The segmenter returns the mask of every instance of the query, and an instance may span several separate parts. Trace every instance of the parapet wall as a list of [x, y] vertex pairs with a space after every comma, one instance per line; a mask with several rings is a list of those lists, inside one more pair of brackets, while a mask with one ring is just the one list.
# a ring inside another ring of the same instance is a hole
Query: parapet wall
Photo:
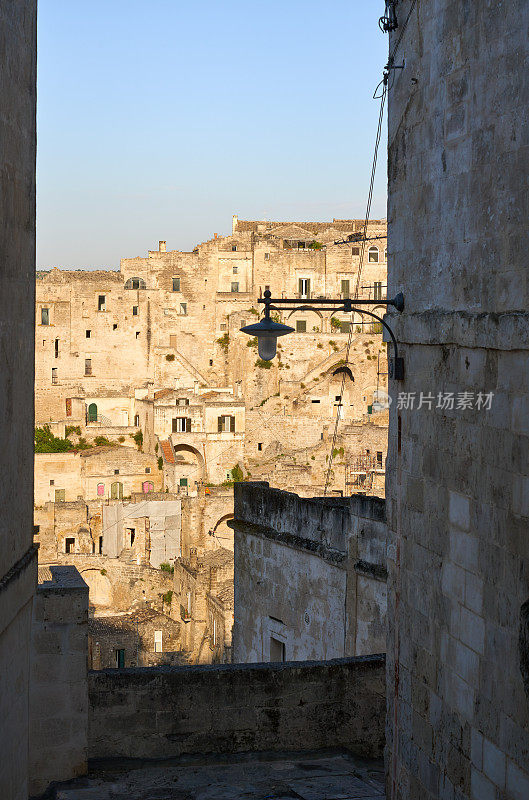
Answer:
[[89, 759], [170, 758], [186, 754], [225, 753], [286, 750], [299, 751], [330, 747], [344, 747], [361, 756], [380, 757], [384, 746], [385, 697], [385, 655], [379, 655], [322, 662], [295, 662], [276, 664], [218, 665], [94, 671], [89, 673]]

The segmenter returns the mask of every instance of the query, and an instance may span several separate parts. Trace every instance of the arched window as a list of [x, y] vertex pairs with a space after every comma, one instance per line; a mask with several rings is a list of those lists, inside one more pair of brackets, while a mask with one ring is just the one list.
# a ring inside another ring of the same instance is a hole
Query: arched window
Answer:
[[97, 406], [95, 403], [91, 403], [88, 407], [88, 422], [97, 422], [98, 417], [98, 413]]
[[371, 246], [368, 251], [368, 262], [374, 263], [378, 263], [379, 261], [379, 251], [377, 247], [375, 246]]
[[97, 488], [97, 496], [99, 497], [103, 497], [105, 493], [105, 487], [104, 483], [98, 483]]
[[146, 284], [144, 279], [137, 277], [133, 277], [128, 279], [125, 283], [124, 288], [127, 289], [146, 289]]

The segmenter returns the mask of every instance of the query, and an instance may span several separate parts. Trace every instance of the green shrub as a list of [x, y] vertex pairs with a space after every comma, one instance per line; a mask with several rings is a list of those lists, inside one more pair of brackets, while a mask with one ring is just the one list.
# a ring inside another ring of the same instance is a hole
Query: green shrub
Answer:
[[258, 346], [258, 342], [257, 337], [253, 337], [249, 339], [246, 344], [247, 347], [256, 347]]
[[107, 575], [107, 570], [105, 569], [101, 569], [100, 572], [100, 574], [104, 576]]
[[134, 434], [132, 438], [133, 438], [139, 450], [141, 451], [143, 444], [143, 435], [142, 431], [139, 431]]
[[216, 340], [217, 344], [223, 349], [226, 354], [228, 351], [230, 339], [228, 332], [227, 334], [226, 332], [223, 336]]
[[170, 353], [165, 356], [167, 362], [173, 362], [175, 359], [175, 355], [171, 353]]
[[68, 437], [73, 433], [80, 437], [81, 435], [81, 430], [80, 426], [67, 425], [65, 429], [65, 436]]
[[158, 468], [160, 471], [163, 470], [163, 459], [161, 456], [158, 458], [157, 465], [158, 463]]
[[160, 565], [160, 570], [167, 573], [174, 574], [174, 566], [172, 565], [167, 562], [162, 562]]
[[168, 591], [168, 592], [162, 595], [162, 599], [165, 604], [170, 605], [172, 601], [173, 593], [172, 589]]
[[125, 437], [123, 436], [119, 436], [118, 438], [118, 442], [123, 443], [125, 441]]
[[260, 358], [258, 358], [255, 363], [255, 366], [262, 369], [269, 369], [273, 366], [271, 361], [266, 361]]
[[331, 317], [330, 323], [332, 328], [337, 330], [341, 330], [341, 322], [338, 318], [334, 317]]
[[94, 438], [94, 444], [97, 446], [116, 446], [115, 442], [111, 441], [106, 437], [102, 435], [99, 435]]
[[72, 451], [74, 449], [74, 445], [66, 438], [64, 439], [57, 437], [52, 433], [49, 425], [45, 425], [41, 428], [35, 428], [34, 443], [35, 441], [35, 453], [55, 453]]

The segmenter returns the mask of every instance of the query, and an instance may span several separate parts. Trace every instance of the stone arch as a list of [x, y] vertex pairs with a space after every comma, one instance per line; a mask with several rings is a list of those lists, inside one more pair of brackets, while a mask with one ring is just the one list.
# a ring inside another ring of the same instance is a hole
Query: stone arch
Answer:
[[177, 443], [172, 442], [175, 456], [179, 453], [190, 453], [194, 455], [197, 461], [198, 465], [197, 480], [201, 480], [206, 477], [205, 460], [203, 454], [195, 447], [189, 444], [181, 442]]
[[233, 550], [234, 546], [234, 531], [226, 524], [228, 520], [234, 519], [234, 514], [232, 511], [221, 516], [217, 521], [211, 532], [214, 536], [218, 545], [230, 550]]
[[306, 331], [310, 333], [313, 332], [313, 328], [317, 328], [319, 332], [323, 332], [324, 328], [324, 318], [321, 312], [316, 309], [308, 307], [300, 307], [291, 311], [286, 318], [286, 324], [296, 327], [295, 323], [299, 320], [306, 320]]
[[81, 572], [82, 577], [89, 587], [89, 601], [90, 605], [102, 607], [108, 607], [112, 605], [112, 586], [110, 581], [106, 574], [102, 574], [101, 569], [89, 568]]

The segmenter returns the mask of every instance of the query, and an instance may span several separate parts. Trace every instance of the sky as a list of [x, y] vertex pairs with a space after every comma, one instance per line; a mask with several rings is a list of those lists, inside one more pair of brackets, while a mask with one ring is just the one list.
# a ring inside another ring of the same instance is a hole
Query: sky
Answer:
[[[379, 106], [372, 96], [387, 59], [387, 37], [377, 26], [385, 3], [360, 0], [270, 0], [266, 3], [163, 0], [42, 0], [39, 4], [37, 214], [37, 268], [119, 268], [119, 259], [144, 255], [164, 238], [168, 249], [189, 250], [215, 233], [231, 234], [232, 213], [242, 219], [323, 220], [364, 217]], [[371, 217], [386, 217], [386, 138], [383, 134]]]

